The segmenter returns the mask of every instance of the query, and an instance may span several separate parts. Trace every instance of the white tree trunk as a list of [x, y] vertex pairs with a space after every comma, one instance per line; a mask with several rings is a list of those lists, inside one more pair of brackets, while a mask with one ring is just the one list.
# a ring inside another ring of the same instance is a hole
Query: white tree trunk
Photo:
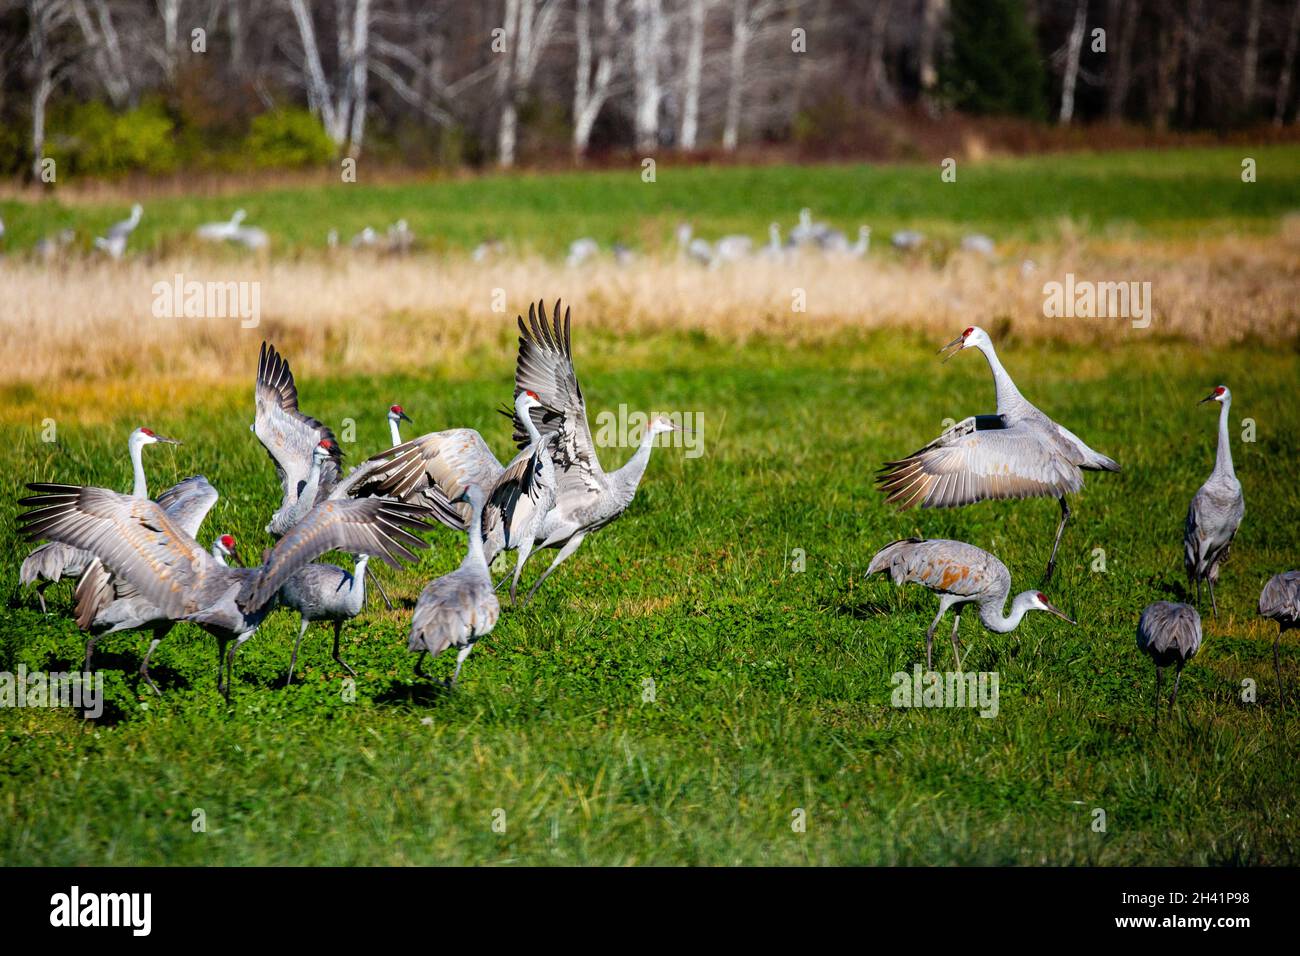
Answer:
[[1086, 24], [1087, 0], [1077, 0], [1074, 20], [1067, 42], [1066, 59], [1062, 83], [1062, 95], [1058, 122], [1062, 125], [1070, 125], [1074, 111], [1076, 85], [1079, 71], [1080, 60]]
[[633, 58], [636, 148], [644, 152], [652, 151], [659, 145], [659, 113], [663, 93], [659, 73], [659, 63], [664, 32], [663, 14], [661, 0], [635, 0], [635, 16], [633, 36]]
[[733, 0], [732, 37], [729, 60], [728, 87], [722, 144], [725, 151], [734, 151], [738, 146], [745, 59], [750, 36], [750, 21], [747, 0]]
[[696, 149], [698, 134], [698, 119], [703, 67], [704, 32], [706, 16], [706, 0], [689, 0], [689, 34], [685, 72], [685, 83], [682, 121], [679, 139], [680, 148], [687, 151]]
[[1300, 40], [1300, 0], [1296, 0], [1293, 8], [1288, 30], [1282, 67], [1277, 88], [1273, 123], [1277, 127], [1283, 126], [1290, 93], [1297, 52], [1297, 45]]

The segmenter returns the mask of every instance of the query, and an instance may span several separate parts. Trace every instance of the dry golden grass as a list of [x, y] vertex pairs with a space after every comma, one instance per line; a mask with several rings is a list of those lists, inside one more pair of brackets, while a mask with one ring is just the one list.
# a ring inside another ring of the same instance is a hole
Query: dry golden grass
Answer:
[[[65, 395], [111, 404], [110, 389], [169, 388], [171, 383], [240, 382], [248, 376], [248, 355], [265, 336], [293, 355], [296, 369], [319, 375], [343, 367], [356, 374], [436, 368], [451, 372], [476, 349], [510, 350], [514, 315], [540, 296], [572, 303], [576, 325], [623, 336], [690, 329], [738, 343], [760, 335], [802, 344], [834, 344], [850, 330], [886, 326], [917, 328], [940, 339], [971, 323], [992, 326], [999, 334], [1077, 342], [1105, 342], [1152, 334], [1223, 346], [1248, 339], [1293, 347], [1300, 327], [1300, 233], [1285, 229], [1278, 236], [1178, 242], [1069, 240], [1051, 248], [1024, 249], [995, 262], [959, 254], [942, 263], [877, 254], [863, 263], [817, 257], [776, 265], [757, 261], [711, 271], [673, 260], [648, 259], [623, 268], [604, 262], [580, 270], [536, 259], [474, 264], [462, 259], [338, 257], [282, 261], [232, 258], [107, 261], [77, 260], [52, 266], [12, 259], [0, 264], [0, 375], [9, 386], [58, 384]], [[1151, 281], [1155, 314], [1150, 329], [1133, 329], [1128, 320], [1045, 318], [1042, 285], [1067, 273], [1098, 281]], [[178, 273], [191, 280], [260, 282], [261, 325], [244, 330], [235, 318], [154, 318], [152, 286]], [[806, 312], [794, 310], [797, 289], [806, 293]], [[1021, 265], [1026, 257], [1038, 264], [1028, 275]]]

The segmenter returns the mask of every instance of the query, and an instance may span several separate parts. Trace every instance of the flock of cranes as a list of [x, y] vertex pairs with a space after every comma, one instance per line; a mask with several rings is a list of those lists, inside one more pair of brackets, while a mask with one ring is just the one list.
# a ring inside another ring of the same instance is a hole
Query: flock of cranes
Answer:
[[[96, 641], [106, 633], [147, 629], [153, 636], [139, 671], [147, 686], [159, 692], [148, 672], [152, 653], [177, 622], [192, 621], [217, 639], [219, 690], [229, 698], [236, 653], [277, 605], [298, 611], [301, 620], [286, 682], [292, 682], [300, 642], [313, 621], [334, 625], [333, 659], [352, 675], [355, 671], [339, 656], [342, 626], [362, 611], [369, 558], [398, 567], [430, 544], [418, 535], [434, 521], [468, 536], [465, 559], [457, 570], [428, 583], [415, 605], [408, 644], [421, 674], [424, 657], [454, 647], [459, 652], [452, 683], [476, 642], [491, 632], [501, 611], [489, 565], [502, 550], [518, 552], [510, 584], [511, 601], [528, 558], [537, 549], [555, 549], [558, 554], [529, 590], [528, 598], [594, 532], [616, 520], [632, 502], [658, 436], [678, 428], [666, 415], [653, 418], [636, 452], [622, 468], [608, 473], [600, 465], [572, 358], [569, 312], [557, 302], [549, 317], [542, 302], [518, 319], [520, 334], [513, 416], [517, 453], [503, 466], [476, 430], [455, 428], [402, 441], [399, 422], [411, 420], [399, 404], [388, 408], [392, 444], [343, 474], [341, 451], [331, 429], [299, 408], [297, 388], [288, 362], [265, 341], [259, 353], [252, 430], [274, 464], [282, 498], [266, 530], [279, 539], [255, 568], [238, 565], [233, 535], [219, 533], [208, 551], [196, 539], [219, 494], [203, 475], [188, 478], [150, 500], [141, 450], [151, 444], [176, 441], [140, 427], [127, 442], [135, 480], [129, 496], [104, 488], [45, 482], [31, 483], [18, 524], [27, 540], [47, 539], [24, 560], [19, 579], [43, 589], [60, 578], [79, 576], [75, 597], [76, 622], [89, 633], [84, 667], [89, 671]], [[355, 555], [352, 569], [315, 561], [331, 550]]]
[[[1066, 496], [1083, 489], [1084, 471], [1120, 471], [1118, 463], [1093, 449], [1025, 399], [1002, 364], [986, 331], [969, 326], [939, 354], [975, 348], [983, 353], [993, 374], [997, 414], [973, 416], [958, 422], [925, 447], [900, 460], [885, 463], [876, 480], [887, 500], [901, 509], [958, 507], [993, 498], [1056, 497], [1062, 509], [1043, 580], [1050, 583], [1064, 529], [1071, 515]], [[933, 636], [945, 612], [955, 608], [952, 635], [955, 666], [961, 667], [957, 629], [963, 605], [976, 604], [982, 625], [995, 632], [1011, 632], [1029, 610], [1042, 610], [1075, 624], [1040, 591], [1024, 591], [1014, 597], [1009, 614], [1002, 611], [1012, 586], [1009, 571], [997, 557], [964, 541], [912, 539], [891, 542], [872, 558], [866, 574], [888, 573], [895, 584], [917, 583], [939, 596], [939, 611], [926, 633], [927, 668], [932, 667]], [[1184, 567], [1201, 603], [1201, 582], [1208, 586], [1212, 610], [1217, 618], [1214, 584], [1244, 515], [1244, 498], [1233, 468], [1229, 434], [1230, 390], [1221, 385], [1199, 403], [1219, 403], [1218, 446], [1214, 470], [1192, 498], [1184, 528]], [[1158, 726], [1161, 668], [1175, 666], [1176, 674], [1170, 709], [1175, 704], [1182, 669], [1202, 645], [1200, 612], [1190, 604], [1156, 601], [1142, 612], [1137, 629], [1137, 648], [1150, 657], [1156, 668], [1155, 720]], [[1300, 571], [1288, 571], [1271, 578], [1260, 595], [1259, 614], [1280, 624], [1273, 652], [1280, 700], [1284, 700], [1278, 649], [1282, 632], [1300, 626]]]
[[[301, 411], [290, 363], [268, 343], [261, 344], [255, 384], [253, 432], [274, 464], [282, 496], [265, 529], [277, 542], [258, 567], [239, 566], [233, 536], [222, 532], [205, 551], [196, 539], [219, 494], [203, 475], [188, 478], [150, 500], [142, 449], [175, 440], [141, 427], [129, 435], [132, 493], [55, 483], [33, 483], [19, 524], [28, 540], [46, 539], [21, 563], [20, 584], [35, 584], [43, 612], [48, 585], [75, 578], [75, 619], [88, 634], [84, 668], [90, 669], [96, 641], [105, 634], [144, 629], [153, 635], [139, 672], [154, 691], [148, 662], [177, 621], [192, 621], [217, 638], [220, 690], [228, 696], [236, 653], [277, 605], [297, 611], [301, 620], [287, 679], [292, 683], [300, 642], [314, 621], [333, 625], [333, 660], [355, 675], [340, 655], [342, 628], [364, 608], [369, 558], [397, 567], [429, 543], [416, 535], [436, 523], [469, 537], [462, 566], [425, 586], [413, 612], [408, 645], [420, 674], [425, 656], [456, 648], [454, 682], [476, 642], [491, 632], [501, 611], [496, 592], [508, 579], [511, 604], [528, 561], [537, 549], [556, 553], [529, 590], [524, 603], [596, 531], [618, 518], [633, 501], [658, 437], [679, 428], [668, 416], [652, 417], [636, 452], [615, 472], [602, 469], [573, 363], [569, 312], [557, 302], [550, 315], [540, 302], [520, 318], [512, 417], [515, 451], [504, 463], [473, 428], [451, 428], [403, 440], [401, 425], [412, 421], [400, 404], [387, 408], [391, 444], [344, 474], [342, 452], [329, 426]], [[992, 374], [997, 412], [964, 418], [917, 451], [883, 465], [875, 481], [888, 502], [901, 509], [962, 507], [987, 499], [1055, 497], [1061, 508], [1043, 579], [1050, 584], [1071, 510], [1067, 498], [1083, 489], [1085, 472], [1119, 472], [1120, 466], [1026, 400], [1003, 365], [987, 332], [972, 325], [939, 351], [948, 358], [969, 348], [982, 352]], [[983, 627], [995, 632], [1012, 632], [1029, 611], [1042, 611], [1076, 624], [1038, 589], [1011, 595], [1011, 573], [997, 557], [964, 541], [911, 539], [892, 542], [873, 555], [866, 574], [888, 573], [895, 585], [917, 583], [938, 595], [938, 612], [926, 633], [926, 664], [932, 668], [935, 631], [951, 609], [954, 664], [960, 669], [959, 623], [964, 606], [974, 604]], [[1184, 530], [1184, 567], [1200, 606], [1204, 584], [1217, 619], [1216, 583], [1246, 510], [1228, 436], [1232, 392], [1222, 385], [1200, 401], [1220, 406], [1215, 467], [1189, 503]], [[1155, 663], [1157, 725], [1162, 668], [1175, 667], [1172, 710], [1183, 669], [1203, 644], [1201, 616], [1193, 604], [1156, 601], [1140, 614], [1136, 644]], [[1258, 614], [1279, 624], [1273, 652], [1280, 699], [1283, 695], [1278, 646], [1285, 630], [1300, 627], [1300, 571], [1287, 571], [1270, 580], [1260, 596]], [[806, 242], [826, 240], [825, 229], [805, 215], [793, 232]], [[505, 551], [515, 551], [514, 569], [495, 585], [489, 568]], [[352, 568], [315, 561], [330, 550], [353, 554]], [[710, 248], [739, 255], [743, 237], [724, 237]], [[112, 236], [125, 239], [141, 218], [138, 207]], [[242, 227], [239, 213], [211, 235], [216, 239]]]
[[[767, 243], [756, 244], [750, 236], [741, 234], [724, 235], [712, 241], [696, 236], [690, 222], [680, 223], [674, 235], [680, 257], [710, 268], [748, 260], [780, 263], [810, 252], [846, 259], [864, 259], [870, 250], [871, 228], [861, 224], [854, 239], [826, 223], [815, 220], [810, 209], [804, 207], [783, 241], [780, 223], [770, 223]], [[264, 229], [247, 224], [247, 211], [239, 207], [228, 219], [201, 224], [193, 234], [201, 242], [235, 245], [258, 252], [268, 249], [271, 239]], [[415, 234], [403, 217], [381, 232], [368, 225], [345, 243], [353, 251], [369, 250], [390, 255], [406, 255], [416, 246]], [[128, 218], [116, 223], [92, 241], [95, 248], [115, 261], [123, 258], [143, 215], [143, 206], [134, 203]], [[602, 255], [601, 243], [591, 237], [583, 237], [570, 242], [565, 262], [571, 267], [582, 266]], [[37, 241], [34, 251], [43, 260], [55, 259], [76, 240], [76, 230], [66, 229]], [[927, 242], [923, 234], [915, 230], [898, 230], [890, 238], [892, 247], [904, 252], [919, 249]], [[962, 237], [960, 249], [992, 258], [996, 243], [986, 235], [975, 233]], [[504, 253], [506, 245], [494, 237], [478, 244], [470, 255], [474, 262], [486, 262]], [[617, 241], [610, 250], [616, 263], [624, 266], [636, 260], [637, 252]], [[332, 251], [344, 245], [336, 228], [328, 230], [325, 247]], [[4, 239], [4, 223], [0, 219], [0, 240]]]

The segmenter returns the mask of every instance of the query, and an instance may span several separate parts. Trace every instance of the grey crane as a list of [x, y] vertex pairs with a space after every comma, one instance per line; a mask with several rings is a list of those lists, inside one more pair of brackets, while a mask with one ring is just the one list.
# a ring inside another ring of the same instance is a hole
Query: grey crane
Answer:
[[516, 411], [514, 437], [519, 448], [527, 448], [539, 432], [554, 431], [551, 454], [556, 470], [556, 501], [546, 513], [535, 536], [534, 548], [560, 549], [552, 562], [532, 586], [527, 597], [529, 601], [546, 578], [575, 552], [587, 535], [614, 521], [631, 505], [658, 436], [681, 429], [664, 414], [652, 417], [633, 456], [619, 469], [608, 473], [601, 467], [589, 427], [585, 403], [572, 362], [569, 310], [565, 310], [562, 326], [560, 318], [561, 303], [557, 300], [548, 325], [545, 303], [530, 306], [528, 324], [519, 316], [520, 339], [516, 371], [516, 390], [536, 393], [541, 405], [530, 409], [531, 428]]
[[1260, 594], [1258, 608], [1259, 614], [1263, 617], [1277, 622], [1279, 627], [1274, 643], [1273, 652], [1280, 701], [1284, 704], [1279, 655], [1279, 644], [1283, 633], [1288, 630], [1300, 628], [1300, 570], [1293, 570], [1277, 574], [1267, 582]]
[[397, 446], [403, 443], [400, 432], [400, 422], [403, 420], [413, 424], [412, 420], [405, 412], [400, 404], [393, 404], [389, 408], [386, 416], [390, 426], [390, 433], [393, 446]]
[[[19, 580], [21, 586], [37, 583], [36, 590], [42, 613], [48, 613], [43, 590], [63, 578], [76, 578], [83, 574], [94, 557], [87, 552], [56, 542], [48, 542], [32, 550], [20, 567]], [[181, 444], [177, 440], [160, 435], [145, 426], [133, 430], [128, 439], [128, 451], [133, 471], [133, 486], [131, 494], [136, 497], [148, 498], [148, 490], [141, 452], [145, 446], [158, 443]]]
[[279, 589], [296, 571], [320, 555], [335, 549], [375, 555], [394, 567], [415, 559], [414, 550], [429, 546], [410, 532], [426, 528], [421, 507], [379, 497], [326, 501], [314, 508], [276, 544], [259, 568], [236, 568], [219, 564], [156, 503], [100, 488], [33, 482], [27, 487], [38, 494], [19, 500], [29, 510], [19, 517], [22, 534], [29, 540], [48, 538], [92, 551], [111, 573], [130, 583], [170, 621], [193, 621], [218, 639], [218, 663], [226, 671], [217, 684], [227, 699], [236, 650], [251, 637], [271, 608]]
[[1084, 470], [1120, 471], [1118, 463], [1088, 447], [1082, 440], [1025, 400], [1000, 362], [985, 330], [971, 326], [941, 350], [950, 355], [967, 348], [978, 348], [988, 361], [996, 388], [997, 414], [973, 416], [955, 424], [934, 441], [901, 460], [886, 462], [875, 480], [889, 502], [904, 510], [918, 504], [924, 508], [956, 507], [995, 498], [1057, 497], [1062, 512], [1044, 577], [1050, 583], [1061, 538], [1071, 513], [1065, 496], [1082, 490]]
[[925, 243], [925, 237], [920, 232], [913, 230], [901, 230], [893, 233], [891, 237], [891, 243], [894, 248], [905, 251], [912, 251], [920, 248]]
[[[501, 550], [517, 550], [516, 566], [510, 592], [514, 601], [518, 581], [544, 520], [556, 501], [557, 483], [551, 445], [554, 435], [553, 429], [545, 442], [531, 411], [538, 408], [541, 421], [548, 424], [559, 416], [542, 404], [536, 392], [522, 388], [515, 397], [513, 416], [522, 423], [529, 439], [508, 465], [502, 465], [475, 429], [455, 429], [424, 435], [394, 450], [402, 454], [409, 448], [417, 449], [424, 462], [424, 472], [416, 482], [425, 482], [436, 497], [429, 509], [447, 525], [457, 530], [468, 530], [468, 517], [439, 504], [457, 497], [471, 484], [483, 488], [488, 499], [481, 528], [489, 567]], [[392, 490], [399, 498], [425, 503], [424, 494], [417, 488], [398, 487]], [[390, 408], [390, 421], [396, 439], [400, 437]]]
[[246, 211], [241, 208], [236, 210], [228, 221], [206, 223], [198, 227], [196, 231], [197, 238], [209, 241], [222, 242], [234, 239], [243, 221], [246, 217]]
[[124, 255], [130, 236], [138, 226], [142, 216], [142, 206], [137, 203], [132, 206], [131, 213], [128, 219], [117, 222], [108, 229], [105, 236], [96, 238], [93, 243], [98, 248], [105, 252], [113, 259], [119, 259]]
[[301, 620], [300, 629], [294, 644], [286, 686], [292, 683], [300, 643], [311, 624], [317, 620], [332, 623], [334, 631], [333, 659], [355, 677], [356, 671], [339, 656], [342, 626], [360, 613], [364, 604], [366, 569], [370, 555], [362, 554], [357, 559], [352, 573], [334, 564], [318, 563], [309, 564], [297, 571], [280, 587], [279, 600], [281, 605], [298, 611]]
[[1176, 676], [1170, 704], [1171, 713], [1176, 701], [1182, 669], [1198, 653], [1202, 640], [1201, 619], [1196, 609], [1186, 604], [1163, 601], [1158, 601], [1149, 605], [1142, 611], [1137, 628], [1136, 637], [1138, 648], [1152, 659], [1156, 668], [1154, 726], [1158, 729], [1161, 676], [1161, 669], [1173, 665], [1176, 669]]
[[570, 245], [566, 259], [566, 264], [570, 267], [579, 267], [599, 254], [599, 245], [593, 238], [584, 237], [573, 241]]
[[1245, 512], [1243, 491], [1234, 471], [1228, 429], [1231, 393], [1226, 386], [1221, 385], [1199, 403], [1218, 402], [1220, 406], [1217, 453], [1214, 469], [1192, 498], [1185, 521], [1184, 538], [1184, 563], [1190, 584], [1195, 583], [1199, 606], [1202, 581], [1208, 585], [1214, 615], [1217, 619], [1217, 602], [1213, 588], [1219, 577], [1220, 566], [1227, 556]]
[[981, 623], [989, 630], [1006, 634], [1018, 626], [1025, 613], [1032, 610], [1046, 611], [1072, 624], [1077, 623], [1050, 603], [1042, 591], [1028, 590], [1015, 595], [1008, 614], [1002, 613], [1011, 588], [1011, 576], [1005, 565], [991, 553], [972, 545], [955, 540], [910, 538], [893, 542], [875, 553], [865, 575], [888, 572], [894, 584], [917, 583], [939, 596], [939, 611], [926, 633], [927, 670], [932, 668], [932, 649], [935, 630], [948, 608], [956, 608], [951, 636], [956, 666], [960, 670], [958, 630], [963, 604], [976, 603]]
[[711, 265], [714, 259], [714, 253], [712, 245], [702, 238], [693, 238], [693, 228], [690, 223], [683, 222], [679, 224], [676, 230], [676, 237], [681, 255], [694, 260], [705, 266]]
[[[156, 693], [160, 693], [149, 677], [148, 664], [153, 651], [171, 630], [172, 623], [127, 581], [111, 575], [98, 558], [93, 558], [76, 586], [74, 615], [78, 626], [91, 635], [87, 642], [83, 670], [89, 674], [95, 646], [103, 635], [120, 631], [147, 628], [154, 632], [154, 638], [145, 656], [139, 673]], [[159, 496], [157, 503], [172, 521], [191, 538], [196, 538], [203, 521], [220, 495], [204, 476], [193, 476], [178, 483]], [[213, 549], [225, 547], [220, 537]]]
[[467, 555], [458, 569], [432, 581], [422, 590], [413, 614], [407, 650], [420, 653], [414, 669], [418, 675], [425, 676], [422, 666], [426, 654], [436, 656], [449, 647], [458, 648], [456, 666], [449, 684], [455, 685], [463, 664], [478, 640], [492, 631], [498, 618], [500, 609], [483, 547], [482, 518], [487, 495], [479, 485], [470, 484], [455, 501], [468, 503], [471, 509]]

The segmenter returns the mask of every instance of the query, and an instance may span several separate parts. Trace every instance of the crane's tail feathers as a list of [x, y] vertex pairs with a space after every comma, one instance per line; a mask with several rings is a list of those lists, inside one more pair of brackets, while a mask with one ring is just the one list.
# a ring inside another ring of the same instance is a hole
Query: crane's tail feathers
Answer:
[[911, 537], [894, 541], [882, 548], [873, 556], [866, 572], [867, 576], [878, 573], [892, 570], [894, 561], [908, 547], [924, 542], [922, 538]]

